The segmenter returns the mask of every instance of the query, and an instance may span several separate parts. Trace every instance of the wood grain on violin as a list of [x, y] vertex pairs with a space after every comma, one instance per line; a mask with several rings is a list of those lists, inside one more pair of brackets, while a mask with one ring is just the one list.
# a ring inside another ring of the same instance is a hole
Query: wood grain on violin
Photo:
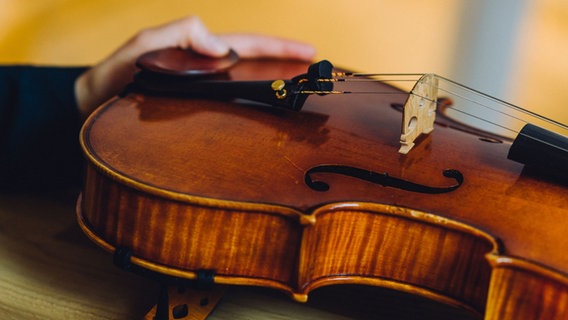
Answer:
[[[312, 96], [298, 112], [242, 101], [167, 97], [133, 93], [102, 106], [87, 120], [80, 138], [88, 162], [84, 192], [78, 204], [79, 223], [90, 238], [111, 252], [120, 246], [132, 249], [132, 263], [171, 276], [192, 279], [200, 269], [212, 271], [216, 283], [254, 285], [283, 290], [299, 301], [306, 301], [310, 291], [331, 284], [363, 284], [397, 289], [461, 307], [488, 319], [541, 319], [568, 318], [568, 282], [567, 191], [565, 181], [544, 178], [507, 157], [509, 142], [489, 142], [470, 133], [439, 125], [406, 155], [398, 153], [401, 113], [390, 106], [406, 102], [404, 94]], [[291, 61], [254, 60], [239, 62], [229, 73], [233, 80], [289, 79], [306, 71], [307, 64]], [[380, 183], [372, 183], [332, 170], [312, 171], [308, 178], [327, 183], [329, 190], [315, 190], [306, 183], [311, 168], [357, 168], [378, 174]], [[399, 90], [381, 83], [368, 82], [368, 91]], [[464, 181], [443, 174], [449, 169], [459, 172]]]

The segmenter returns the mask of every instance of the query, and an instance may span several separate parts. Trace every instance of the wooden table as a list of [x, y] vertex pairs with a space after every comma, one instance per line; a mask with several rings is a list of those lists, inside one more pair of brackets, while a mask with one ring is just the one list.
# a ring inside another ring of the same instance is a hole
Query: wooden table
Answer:
[[[141, 319], [157, 300], [159, 287], [156, 283], [119, 269], [112, 264], [112, 258], [110, 254], [95, 246], [82, 234], [75, 220], [74, 204], [76, 195], [72, 193], [34, 195], [6, 194], [0, 195], [0, 319]], [[305, 304], [296, 303], [282, 293], [262, 288], [230, 287], [209, 319], [476, 319], [466, 312], [417, 297], [385, 289], [350, 286], [335, 286], [316, 290], [310, 296], [309, 302]]]

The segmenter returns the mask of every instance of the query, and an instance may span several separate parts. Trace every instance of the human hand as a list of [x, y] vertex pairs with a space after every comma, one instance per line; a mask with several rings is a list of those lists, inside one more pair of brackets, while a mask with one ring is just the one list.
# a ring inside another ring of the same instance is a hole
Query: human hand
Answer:
[[227, 34], [215, 35], [210, 33], [198, 17], [190, 16], [167, 24], [142, 30], [104, 60], [88, 70], [76, 79], [75, 86], [75, 93], [80, 114], [84, 117], [88, 116], [96, 107], [117, 94], [130, 82], [137, 70], [135, 63], [136, 59], [142, 54], [149, 51], [170, 47], [191, 48], [197, 52], [213, 57], [219, 57], [227, 54], [230, 48], [234, 49], [242, 58], [265, 57], [290, 58], [304, 60], [311, 60], [315, 54], [315, 50], [312, 46], [295, 41], [256, 34]]

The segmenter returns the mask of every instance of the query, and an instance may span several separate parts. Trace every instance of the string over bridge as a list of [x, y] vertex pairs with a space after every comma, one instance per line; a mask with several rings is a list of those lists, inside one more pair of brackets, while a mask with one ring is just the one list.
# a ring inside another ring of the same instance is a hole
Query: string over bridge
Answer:
[[424, 74], [416, 83], [408, 97], [403, 110], [403, 117], [400, 140], [401, 144], [399, 151], [400, 153], [407, 154], [414, 145], [415, 139], [421, 134], [427, 134], [433, 131], [436, 112], [438, 81], [434, 74]]

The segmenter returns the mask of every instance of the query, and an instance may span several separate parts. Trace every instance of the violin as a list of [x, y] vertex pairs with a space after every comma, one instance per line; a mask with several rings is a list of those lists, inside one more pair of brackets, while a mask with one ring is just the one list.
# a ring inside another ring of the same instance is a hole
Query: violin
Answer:
[[[328, 285], [351, 284], [383, 287], [414, 294], [468, 310], [484, 319], [568, 319], [568, 240], [567, 127], [435, 75], [390, 75], [360, 74], [336, 69], [327, 60], [312, 64], [296, 61], [262, 59], [240, 61], [234, 52], [220, 59], [205, 58], [186, 50], [170, 49], [146, 54], [139, 59], [140, 73], [123, 94], [100, 107], [86, 120], [79, 137], [86, 160], [85, 186], [77, 204], [78, 223], [90, 239], [115, 255], [115, 261], [179, 279], [204, 279], [216, 284], [263, 286], [284, 292], [304, 303], [312, 290]], [[463, 107], [473, 104], [508, 118], [505, 122], [490, 114], [491, 124], [506, 132], [486, 132], [452, 118], [452, 113], [471, 113]], [[401, 88], [412, 82], [411, 90]]]

